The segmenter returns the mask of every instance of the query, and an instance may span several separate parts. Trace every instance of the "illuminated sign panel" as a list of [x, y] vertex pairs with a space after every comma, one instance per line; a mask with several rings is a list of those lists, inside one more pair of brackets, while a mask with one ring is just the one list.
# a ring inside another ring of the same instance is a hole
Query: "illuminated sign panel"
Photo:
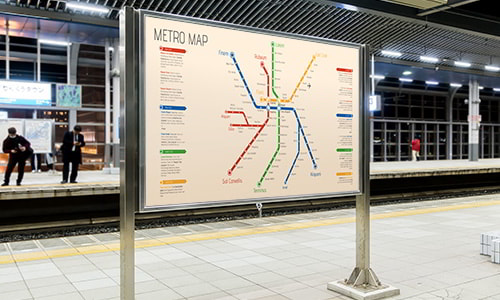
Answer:
[[52, 95], [51, 84], [45, 83], [22, 82], [18, 81], [0, 81], [0, 104], [25, 105], [46, 106], [50, 106], [52, 102]]

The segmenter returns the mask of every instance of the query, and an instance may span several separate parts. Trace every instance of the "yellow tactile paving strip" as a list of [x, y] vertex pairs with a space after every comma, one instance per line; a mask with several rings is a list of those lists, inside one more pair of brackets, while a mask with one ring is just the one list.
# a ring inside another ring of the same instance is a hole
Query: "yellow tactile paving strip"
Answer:
[[[229, 230], [217, 232], [203, 233], [196, 233], [188, 235], [161, 238], [135, 241], [135, 248], [143, 248], [199, 241], [251, 235], [267, 233], [281, 232], [291, 230], [302, 229], [340, 224], [352, 223], [355, 222], [355, 217], [344, 217], [342, 218], [316, 220], [303, 222], [242, 229]], [[0, 256], [0, 264], [6, 264], [63, 257], [118, 251], [120, 247], [119, 243], [112, 243], [110, 244], [96, 245], [80, 247], [31, 252]], [[414, 209], [375, 214], [371, 216], [371, 220], [409, 216], [464, 209], [498, 205], [500, 205], [500, 200], [494, 201], [490, 200], [452, 205], [440, 207], [434, 207], [419, 209]]]

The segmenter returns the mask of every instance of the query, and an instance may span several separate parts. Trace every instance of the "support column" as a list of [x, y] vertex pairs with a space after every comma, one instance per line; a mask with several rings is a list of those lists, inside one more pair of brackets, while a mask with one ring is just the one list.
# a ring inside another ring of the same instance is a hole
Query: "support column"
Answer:
[[[40, 36], [39, 27], [37, 27], [37, 61], [36, 66], [37, 64], [36, 71], [36, 78], [37, 82], [40, 82], [41, 80], [41, 51]], [[38, 25], [38, 22], [37, 23]]]
[[426, 160], [427, 160], [427, 155], [428, 151], [427, 144], [428, 146], [427, 135], [428, 137], [427, 130], [427, 123], [424, 123], [423, 126], [424, 126], [423, 133], [423, 137], [421, 139], [423, 143], [423, 159]]
[[440, 152], [440, 124], [436, 124], [435, 145], [436, 143], [435, 156], [436, 160], [439, 160]]
[[477, 80], [470, 80], [469, 85], [469, 93], [468, 106], [469, 110], [468, 121], [468, 135], [469, 133], [468, 149], [469, 161], [478, 161], [479, 157], [479, 131], [480, 123], [479, 106], [480, 102], [479, 93], [479, 85]]
[[120, 76], [119, 71], [120, 67], [119, 54], [119, 39], [115, 39], [113, 48], [114, 48], [112, 59], [112, 82], [113, 100], [112, 98], [113, 106], [113, 111], [112, 115], [113, 125], [113, 133], [112, 137], [113, 149], [112, 156], [113, 166], [117, 168], [120, 166], [120, 145], [119, 130], [120, 126], [119, 122], [120, 110]]
[[9, 20], [7, 16], [6, 19], [6, 76], [6, 80], [9, 80], [10, 78], [10, 46], [9, 27]]
[[370, 139], [370, 146], [369, 144], [370, 150], [370, 162], [373, 162], [374, 160], [374, 125], [373, 116], [373, 112], [370, 112], [370, 136], [369, 141]]
[[[370, 266], [370, 163], [370, 128], [371, 122], [369, 118], [368, 96], [367, 92], [368, 88], [367, 82], [362, 86], [365, 98], [360, 114], [361, 120], [360, 134], [362, 141], [360, 164], [361, 181], [360, 188], [361, 194], [356, 196], [356, 265], [349, 278], [342, 281], [336, 281], [328, 283], [327, 288], [352, 298], [358, 299], [371, 300], [380, 299], [396, 295], [399, 295], [399, 289], [386, 285], [381, 284], [381, 283]], [[368, 62], [365, 55], [365, 64]], [[365, 47], [361, 48], [366, 51]]]
[[396, 148], [397, 161], [401, 161], [401, 123], [398, 122], [397, 125], [397, 150]]
[[491, 126], [490, 133], [490, 158], [495, 158], [495, 126]]
[[446, 101], [446, 120], [448, 123], [446, 127], [447, 134], [446, 141], [446, 159], [451, 160], [453, 159], [453, 123], [452, 125], [453, 119], [453, 103], [454, 97], [456, 94], [459, 88], [455, 87], [450, 90], [449, 95]]
[[106, 40], [104, 49], [105, 53], [105, 66], [104, 70], [105, 74], [105, 165], [109, 167], [110, 163], [111, 141], [110, 132], [111, 126], [110, 122], [111, 116], [111, 99], [110, 95], [111, 91], [110, 82], [110, 49], [109, 42], [110, 41]]
[[[67, 84], [77, 84], [77, 64], [78, 60], [79, 44], [72, 43], [67, 46]], [[75, 108], [69, 109], [68, 124], [68, 130], [72, 130], [75, 125], [77, 125], [77, 112]]]

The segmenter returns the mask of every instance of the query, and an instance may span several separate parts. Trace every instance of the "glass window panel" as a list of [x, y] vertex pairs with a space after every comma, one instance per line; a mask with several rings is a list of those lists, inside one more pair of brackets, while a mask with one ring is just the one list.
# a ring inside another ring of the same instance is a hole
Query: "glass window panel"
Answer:
[[105, 89], [104, 87], [82, 86], [82, 106], [85, 107], [95, 107], [104, 108], [105, 106]]

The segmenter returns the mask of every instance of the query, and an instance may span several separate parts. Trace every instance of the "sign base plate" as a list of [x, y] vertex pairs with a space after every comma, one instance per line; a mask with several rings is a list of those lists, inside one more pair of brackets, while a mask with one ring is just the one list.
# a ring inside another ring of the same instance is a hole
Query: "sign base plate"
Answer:
[[335, 281], [327, 283], [327, 287], [328, 289], [349, 297], [359, 300], [373, 300], [386, 298], [388, 297], [395, 296], [400, 294], [400, 290], [392, 286], [383, 284], [379, 287], [370, 286], [366, 287], [361, 286], [357, 287], [344, 283], [344, 281]]

